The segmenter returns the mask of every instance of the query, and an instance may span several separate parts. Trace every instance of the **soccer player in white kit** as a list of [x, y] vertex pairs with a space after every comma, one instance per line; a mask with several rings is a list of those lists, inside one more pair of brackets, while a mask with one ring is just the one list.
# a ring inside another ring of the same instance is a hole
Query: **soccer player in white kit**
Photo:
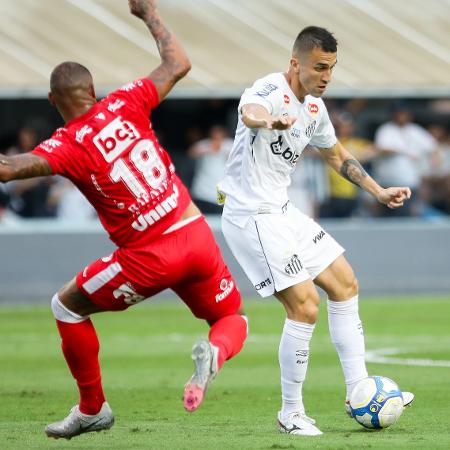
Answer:
[[[381, 188], [364, 170], [360, 164], [337, 140], [325, 106], [321, 98], [332, 78], [332, 73], [337, 61], [337, 40], [325, 28], [307, 27], [300, 33], [295, 41], [288, 71], [284, 73], [274, 73], [258, 80], [243, 93], [239, 106], [239, 119], [233, 148], [227, 163], [226, 176], [219, 186], [219, 195], [224, 202], [222, 229], [230, 249], [261, 297], [273, 295], [285, 306], [287, 315], [279, 348], [279, 362], [281, 370], [282, 407], [278, 415], [279, 431], [300, 435], [317, 435], [322, 434], [305, 412], [302, 400], [302, 386], [308, 366], [309, 346], [318, 314], [319, 297], [315, 284], [328, 294], [328, 314], [330, 334], [340, 358], [346, 385], [346, 409], [349, 413], [348, 399], [354, 386], [368, 375], [365, 364], [365, 351], [363, 331], [358, 312], [358, 282], [351, 267], [343, 255], [344, 249], [316, 222], [303, 214], [290, 203], [287, 194], [290, 178], [303, 150], [308, 144], [317, 148], [326, 162], [344, 177], [373, 195], [378, 201], [390, 208], [399, 208], [412, 195], [408, 187]], [[403, 392], [405, 406], [413, 401], [413, 394]]]

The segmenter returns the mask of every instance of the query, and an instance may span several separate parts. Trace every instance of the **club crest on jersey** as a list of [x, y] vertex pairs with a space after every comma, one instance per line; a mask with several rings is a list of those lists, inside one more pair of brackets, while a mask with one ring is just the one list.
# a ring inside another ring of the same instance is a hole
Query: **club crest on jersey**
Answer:
[[285, 272], [289, 275], [293, 275], [291, 276], [298, 274], [303, 268], [303, 267], [299, 258], [298, 255], [294, 254], [287, 262], [287, 264], [285, 267]]
[[286, 94], [284, 94], [284, 103], [288, 105], [289, 103], [290, 105], [290, 97]]
[[111, 162], [116, 158], [133, 143], [140, 138], [140, 134], [133, 125], [133, 124], [127, 121], [122, 121], [121, 117], [118, 117], [105, 127], [93, 138], [93, 142], [107, 162]]
[[314, 103], [310, 103], [309, 105], [308, 103], [308, 110], [310, 114], [314, 116], [318, 114], [319, 110], [318, 105]]

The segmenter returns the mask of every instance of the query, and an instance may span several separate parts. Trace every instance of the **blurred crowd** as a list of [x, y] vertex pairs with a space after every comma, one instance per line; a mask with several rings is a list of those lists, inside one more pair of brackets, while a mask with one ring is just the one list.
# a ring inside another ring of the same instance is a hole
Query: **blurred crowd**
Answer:
[[[361, 129], [361, 118], [370, 113], [370, 103], [361, 99], [340, 103], [328, 100], [327, 105], [339, 139], [348, 150], [361, 162], [368, 173], [384, 186], [409, 186], [413, 194], [412, 199], [402, 208], [393, 211], [376, 203], [372, 197], [341, 177], [324, 163], [315, 149], [307, 148], [299, 161], [290, 186], [290, 199], [304, 212], [316, 218], [387, 217], [405, 217], [436, 218], [450, 215], [450, 120], [450, 101], [436, 101], [429, 106], [430, 117], [439, 116], [440, 120], [420, 124], [415, 120], [414, 111], [408, 103], [403, 101], [389, 101], [384, 120], [377, 123], [373, 130]], [[165, 142], [168, 131], [158, 127], [158, 118], [154, 119], [159, 139], [168, 149], [183, 180], [189, 187], [193, 198], [205, 214], [220, 214], [222, 208], [216, 204], [216, 185], [223, 178], [226, 162], [233, 145], [232, 134], [236, 123], [235, 104], [230, 108], [220, 110], [221, 114], [206, 114], [207, 120], [197, 119], [196, 125], [186, 126], [182, 140], [176, 141], [174, 153], [171, 142]], [[30, 180], [16, 181], [0, 186], [0, 222], [11, 222], [35, 218], [60, 218], [75, 222], [96, 220], [95, 212], [92, 207], [69, 181], [58, 177], [44, 177]], [[12, 155], [31, 151], [43, 138], [33, 126], [27, 125], [19, 129], [14, 143], [0, 150], [3, 154]], [[204, 130], [197, 123], [204, 123]]]

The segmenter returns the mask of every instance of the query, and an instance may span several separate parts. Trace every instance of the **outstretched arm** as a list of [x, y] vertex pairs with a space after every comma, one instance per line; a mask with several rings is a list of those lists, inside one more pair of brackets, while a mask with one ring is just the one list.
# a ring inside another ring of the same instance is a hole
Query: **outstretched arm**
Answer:
[[372, 178], [367, 173], [361, 165], [350, 152], [349, 153], [338, 140], [334, 147], [330, 149], [319, 149], [322, 156], [328, 164], [346, 179], [356, 185], [362, 188], [373, 195], [380, 203], [384, 204], [390, 208], [394, 209], [402, 206], [405, 200], [409, 199], [411, 195], [411, 190], [407, 187], [391, 187], [384, 189]]
[[290, 128], [296, 120], [296, 117], [282, 116], [278, 117], [272, 116], [266, 108], [258, 104], [244, 104], [241, 109], [243, 123], [249, 128], [264, 128], [276, 130], [285, 130]]
[[129, 0], [129, 5], [131, 13], [142, 20], [147, 26], [156, 41], [161, 58], [161, 63], [149, 76], [155, 85], [161, 102], [175, 84], [189, 72], [191, 65], [187, 56], [176, 36], [168, 30], [161, 18], [156, 8], [156, 4], [155, 0]]
[[13, 180], [30, 178], [49, 175], [52, 175], [52, 170], [47, 160], [39, 156], [29, 153], [12, 156], [7, 156], [0, 154], [0, 182], [7, 182]]

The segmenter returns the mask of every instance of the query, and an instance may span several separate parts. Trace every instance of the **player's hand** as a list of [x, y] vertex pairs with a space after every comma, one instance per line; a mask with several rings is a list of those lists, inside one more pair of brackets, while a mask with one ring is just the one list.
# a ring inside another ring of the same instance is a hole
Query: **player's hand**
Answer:
[[295, 122], [297, 119], [296, 117], [288, 116], [283, 116], [279, 117], [272, 117], [269, 119], [265, 120], [266, 124], [266, 128], [272, 130], [286, 130], [292, 127], [292, 126]]
[[128, 0], [130, 12], [138, 18], [144, 19], [149, 16], [147, 15], [156, 9], [156, 0]]
[[395, 209], [404, 205], [404, 201], [408, 200], [411, 196], [411, 192], [410, 188], [406, 187], [389, 187], [391, 188], [383, 189], [377, 196], [377, 200], [381, 203], [387, 205], [391, 209]]

